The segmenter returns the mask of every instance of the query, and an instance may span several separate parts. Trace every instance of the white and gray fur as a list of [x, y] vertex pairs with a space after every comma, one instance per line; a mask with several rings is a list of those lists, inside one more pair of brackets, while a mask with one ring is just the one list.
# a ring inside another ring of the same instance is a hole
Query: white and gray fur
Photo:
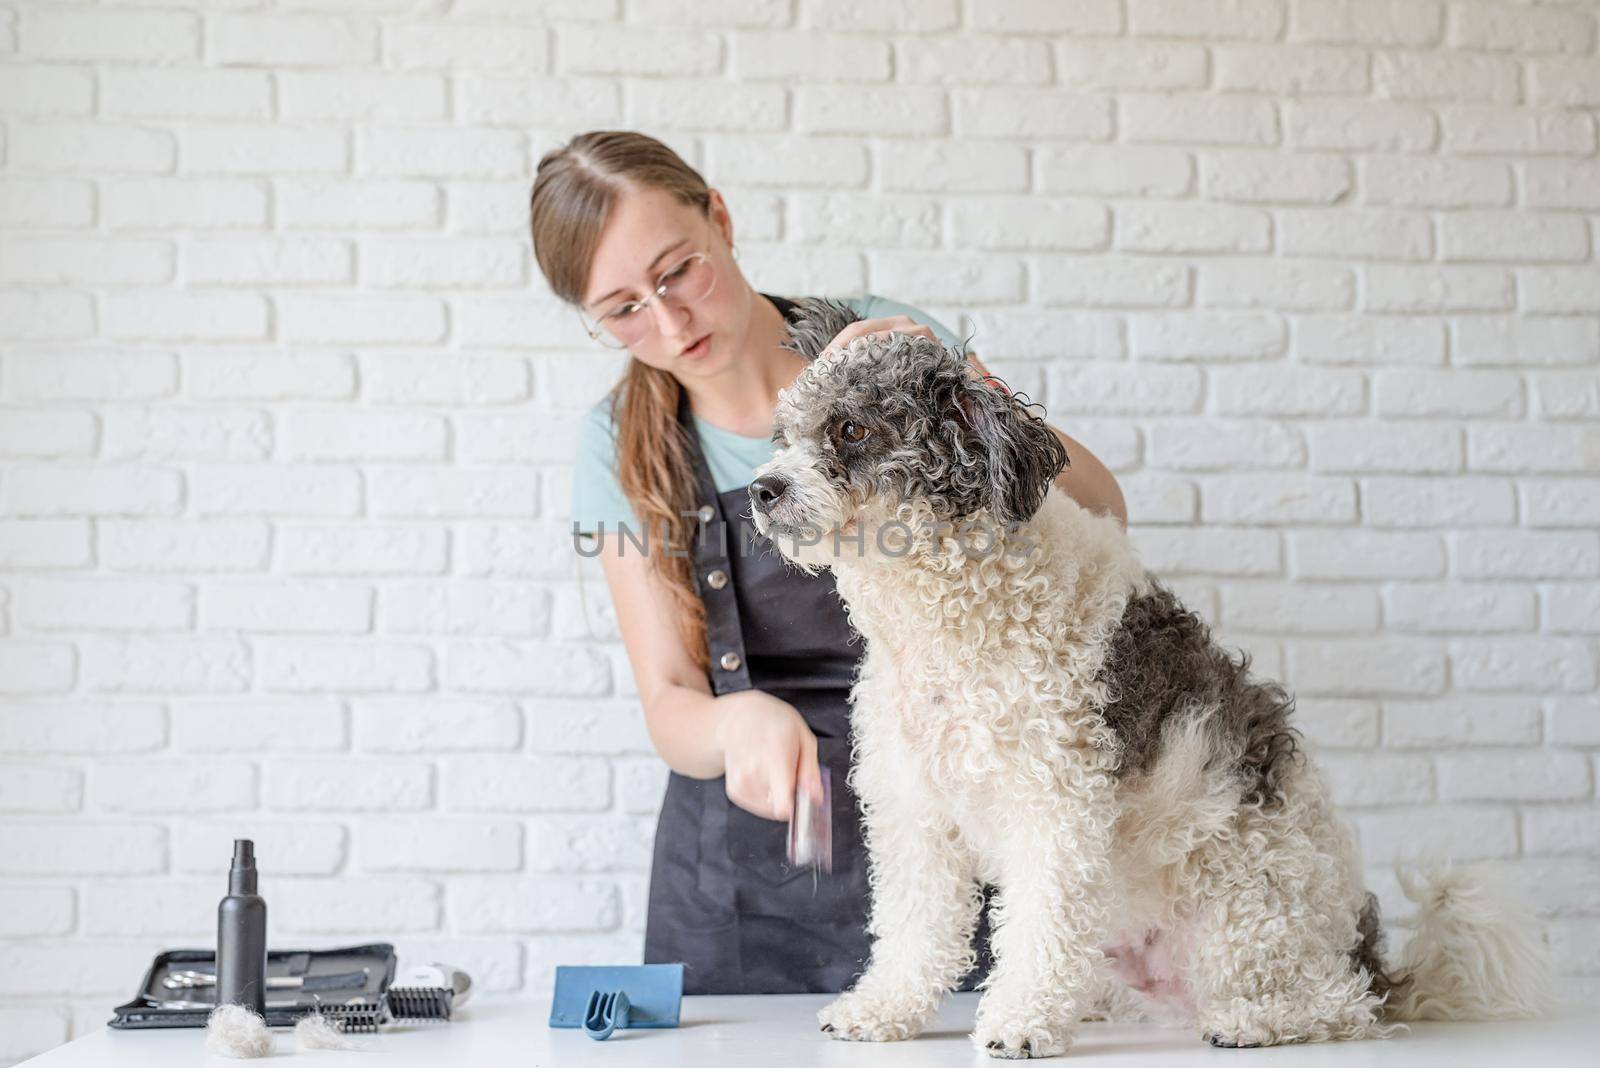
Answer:
[[[792, 386], [789, 411], [796, 424], [775, 429], [775, 436], [804, 437], [817, 445], [831, 477], [859, 495], [920, 497], [942, 518], [971, 515], [986, 507], [1002, 525], [1024, 521], [1037, 509], [1050, 482], [1069, 461], [1064, 447], [1042, 422], [1028, 415], [1026, 400], [978, 383], [965, 360], [927, 361], [930, 344], [885, 346], [876, 363], [842, 363], [834, 376], [804, 376]], [[814, 358], [833, 335], [858, 317], [850, 307], [830, 300], [805, 303], [808, 314], [791, 328], [790, 349]], [[869, 421], [877, 432], [861, 449], [848, 448], [828, 433], [827, 425], [842, 420]]]
[[[975, 960], [971, 944], [983, 882], [995, 885], [994, 967], [984, 985], [973, 1040], [995, 1057], [1044, 1056], [1067, 1049], [1079, 1019], [1129, 1002], [1131, 988], [1144, 1012], [1182, 1017], [1211, 1043], [1226, 1047], [1390, 1035], [1400, 1019], [1517, 1016], [1537, 1012], [1548, 994], [1548, 963], [1512, 900], [1490, 895], [1478, 878], [1449, 870], [1407, 883], [1420, 908], [1417, 934], [1394, 964], [1385, 962], [1375, 898], [1365, 890], [1357, 848], [1292, 723], [1293, 697], [1217, 644], [1205, 623], [1140, 566], [1129, 538], [1113, 518], [1088, 512], [1052, 484], [1068, 456], [1028, 403], [981, 380], [961, 353], [912, 334], [864, 338], [822, 351], [856, 315], [842, 303], [806, 301], [790, 345], [813, 361], [780, 397], [773, 423], [776, 454], [751, 483], [756, 524], [797, 567], [829, 567], [867, 651], [852, 692], [853, 785], [862, 803], [871, 866], [873, 959], [857, 984], [819, 1014], [824, 1029], [845, 1040], [911, 1038]], [[950, 524], [977, 524], [983, 538], [953, 538]]]

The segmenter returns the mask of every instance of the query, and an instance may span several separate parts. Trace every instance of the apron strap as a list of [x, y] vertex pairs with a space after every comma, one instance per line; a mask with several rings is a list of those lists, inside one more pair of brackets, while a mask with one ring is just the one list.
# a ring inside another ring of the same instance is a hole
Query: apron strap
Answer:
[[687, 391], [680, 389], [677, 419], [684, 432], [695, 469], [698, 524], [691, 548], [695, 585], [705, 607], [708, 647], [711, 661], [710, 678], [714, 695], [753, 689], [744, 646], [743, 632], [730, 562], [726, 519], [692, 418]]

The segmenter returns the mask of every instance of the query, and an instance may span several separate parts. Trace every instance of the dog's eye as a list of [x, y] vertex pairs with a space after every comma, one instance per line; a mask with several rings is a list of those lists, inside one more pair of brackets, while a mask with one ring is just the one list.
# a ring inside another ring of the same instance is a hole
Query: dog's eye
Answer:
[[846, 443], [853, 444], [858, 444], [866, 439], [870, 434], [869, 429], [851, 420], [843, 420], [835, 425], [835, 436]]

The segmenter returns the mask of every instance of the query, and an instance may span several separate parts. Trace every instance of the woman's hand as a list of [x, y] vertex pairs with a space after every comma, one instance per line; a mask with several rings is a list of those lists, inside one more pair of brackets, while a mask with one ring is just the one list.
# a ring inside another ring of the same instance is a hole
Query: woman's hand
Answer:
[[[900, 333], [918, 336], [943, 344], [931, 328], [917, 323], [908, 316], [899, 315], [891, 317], [863, 320], [851, 323], [831, 340], [824, 350], [848, 346], [851, 341], [863, 336], [877, 336]], [[970, 348], [966, 352], [967, 359], [982, 378], [989, 378], [990, 374], [974, 352]]]
[[796, 783], [804, 784], [807, 798], [814, 801], [822, 797], [815, 736], [796, 707], [763, 691], [751, 689], [719, 697], [718, 741], [724, 753], [726, 794], [733, 803], [756, 815], [771, 820], [789, 820], [792, 815]]
[[875, 336], [901, 333], [923, 337], [939, 343], [937, 335], [929, 327], [917, 323], [904, 314], [890, 317], [860, 320], [848, 325], [828, 343], [824, 350], [848, 346], [851, 341], [863, 336]]

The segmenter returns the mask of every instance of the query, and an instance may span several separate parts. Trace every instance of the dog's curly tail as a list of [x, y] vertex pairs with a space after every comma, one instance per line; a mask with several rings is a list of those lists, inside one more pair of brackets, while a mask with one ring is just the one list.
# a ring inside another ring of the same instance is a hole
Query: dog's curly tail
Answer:
[[1551, 961], [1533, 916], [1518, 897], [1506, 891], [1488, 868], [1463, 869], [1432, 863], [1415, 871], [1397, 871], [1404, 894], [1418, 905], [1414, 931], [1394, 970], [1396, 977], [1382, 1013], [1394, 1020], [1487, 1020], [1542, 1016], [1554, 1007]]

